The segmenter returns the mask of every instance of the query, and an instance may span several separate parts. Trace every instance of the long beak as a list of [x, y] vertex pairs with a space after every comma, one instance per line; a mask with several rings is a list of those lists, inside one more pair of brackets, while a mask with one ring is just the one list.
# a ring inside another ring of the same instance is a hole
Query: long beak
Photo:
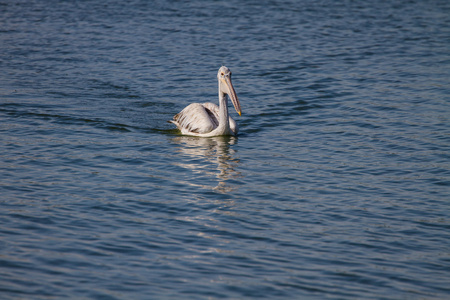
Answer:
[[241, 116], [241, 110], [240, 103], [237, 97], [236, 93], [232, 84], [231, 79], [230, 77], [225, 77], [225, 82], [227, 86], [229, 92], [228, 93], [229, 97], [230, 97], [233, 104], [237, 113]]

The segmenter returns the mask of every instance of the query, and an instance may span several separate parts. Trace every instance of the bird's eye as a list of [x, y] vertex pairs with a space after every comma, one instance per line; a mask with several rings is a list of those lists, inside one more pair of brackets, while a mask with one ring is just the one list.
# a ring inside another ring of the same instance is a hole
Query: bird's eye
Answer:
[[224, 73], [222, 71], [221, 76], [224, 76]]

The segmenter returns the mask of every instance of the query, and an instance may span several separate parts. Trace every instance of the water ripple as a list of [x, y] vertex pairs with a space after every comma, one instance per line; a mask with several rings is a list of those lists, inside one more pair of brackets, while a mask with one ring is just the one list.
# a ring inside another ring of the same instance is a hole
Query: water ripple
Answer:
[[[304, 1], [300, 6], [296, 1], [230, 2], [77, 2], [2, 2], [0, 57], [1, 74], [0, 101], [0, 221], [0, 288], [3, 299], [30, 298], [172, 298], [213, 299], [226, 298], [441, 299], [448, 298], [449, 236], [448, 207], [449, 167], [448, 42], [449, 6], [444, 0], [359, 3]], [[182, 136], [166, 121], [191, 102], [217, 102], [217, 69], [222, 63], [233, 69], [233, 81], [243, 109], [242, 118], [231, 112], [241, 127], [238, 137], [199, 138]]]

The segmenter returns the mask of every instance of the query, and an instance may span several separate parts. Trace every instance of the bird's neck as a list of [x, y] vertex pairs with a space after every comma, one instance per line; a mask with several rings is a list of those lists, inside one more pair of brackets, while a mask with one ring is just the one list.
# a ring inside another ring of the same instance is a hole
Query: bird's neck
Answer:
[[221, 92], [219, 87], [219, 121], [218, 130], [223, 131], [222, 134], [229, 134], [230, 129], [229, 120], [228, 109], [227, 100], [227, 96], [225, 93]]

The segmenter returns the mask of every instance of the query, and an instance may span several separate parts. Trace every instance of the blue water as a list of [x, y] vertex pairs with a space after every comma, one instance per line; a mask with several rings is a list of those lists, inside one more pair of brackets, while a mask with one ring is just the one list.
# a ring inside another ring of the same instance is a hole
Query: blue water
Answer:
[[[450, 3], [444, 0], [402, 1], [107, 1], [0, 1], [0, 299], [445, 299], [450, 297]], [[167, 121], [191, 102], [218, 102], [216, 72], [223, 63], [232, 70], [234, 85], [242, 106], [242, 118], [229, 108], [241, 129], [238, 137], [197, 138], [182, 136]]]

